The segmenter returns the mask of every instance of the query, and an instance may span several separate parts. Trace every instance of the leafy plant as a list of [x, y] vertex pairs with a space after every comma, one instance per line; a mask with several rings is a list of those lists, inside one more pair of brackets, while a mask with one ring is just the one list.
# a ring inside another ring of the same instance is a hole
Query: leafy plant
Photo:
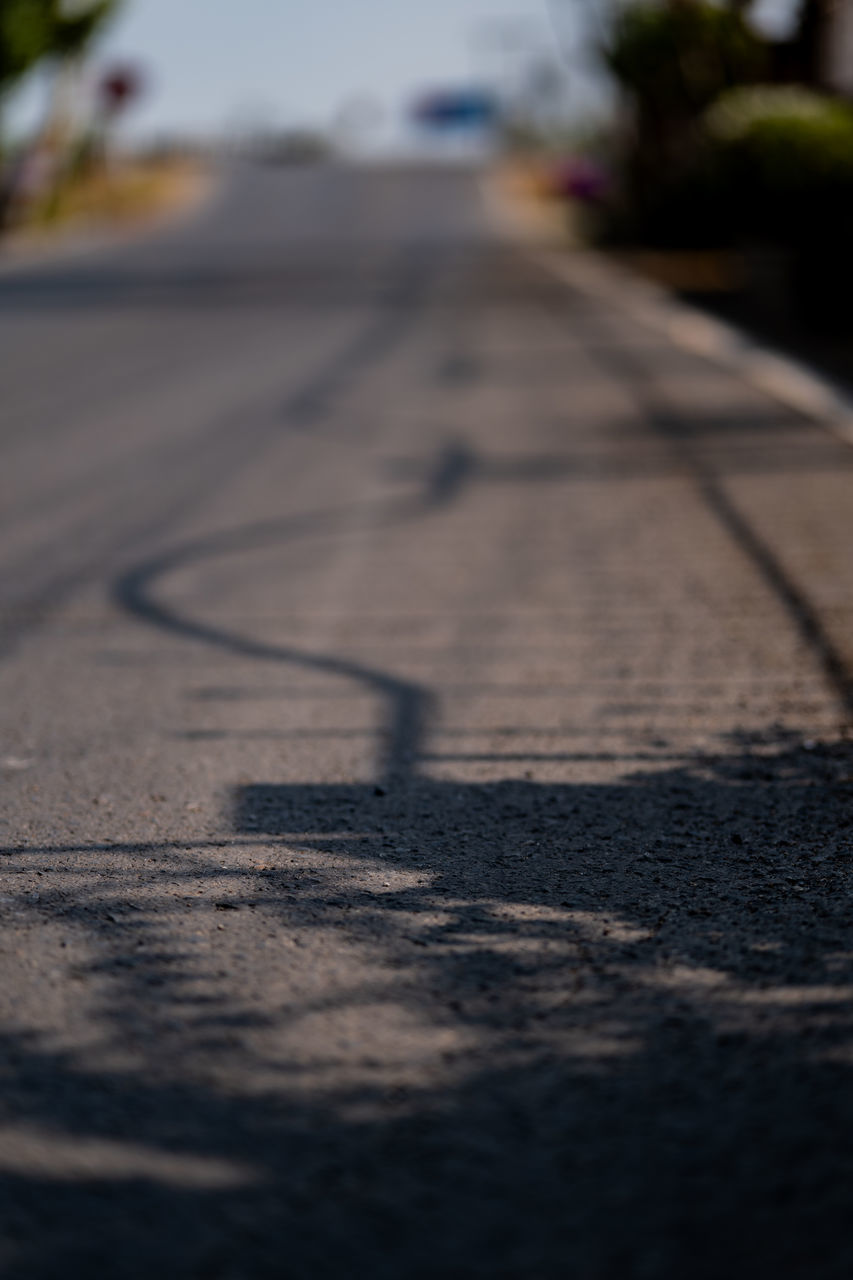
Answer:
[[0, 99], [38, 63], [45, 59], [67, 60], [83, 53], [96, 33], [119, 6], [120, 0], [98, 0], [69, 7], [67, 0], [0, 0]]
[[724, 90], [759, 78], [765, 66], [765, 48], [737, 8], [723, 8], [702, 0], [640, 1], [618, 10], [603, 50], [604, 58], [612, 73], [644, 110], [662, 117], [696, 117]]
[[91, 3], [70, 7], [61, 0], [50, 0], [50, 23], [49, 54], [60, 59], [73, 58], [84, 52], [96, 34], [117, 10], [120, 0], [95, 0]]
[[709, 136], [736, 161], [754, 182], [782, 193], [826, 183], [853, 181], [853, 110], [845, 103], [800, 87], [759, 86], [735, 91], [722, 97], [707, 113], [706, 123]]
[[733, 198], [739, 200], [751, 229], [760, 230], [765, 238], [801, 238], [839, 228], [853, 210], [853, 109], [845, 103], [802, 88], [763, 86], [725, 94], [706, 114], [706, 129]]
[[839, 330], [851, 324], [849, 301], [853, 287], [853, 244], [849, 233], [853, 220], [853, 106], [802, 88], [765, 86], [724, 95], [706, 114], [706, 128], [721, 179], [728, 193], [728, 205], [741, 237], [777, 246], [788, 251], [790, 293], [797, 315], [813, 328]]
[[0, 0], [0, 95], [5, 94], [19, 80], [45, 55], [49, 48], [52, 28], [51, 6], [44, 0]]

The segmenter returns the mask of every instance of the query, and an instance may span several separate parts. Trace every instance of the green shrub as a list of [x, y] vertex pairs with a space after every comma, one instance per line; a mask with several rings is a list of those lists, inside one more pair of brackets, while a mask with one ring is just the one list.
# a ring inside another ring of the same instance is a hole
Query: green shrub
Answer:
[[736, 10], [701, 0], [684, 0], [677, 4], [659, 0], [635, 0], [617, 10], [602, 54], [609, 68], [633, 100], [633, 127], [623, 156], [619, 197], [606, 233], [662, 246], [703, 247], [727, 240], [725, 182], [708, 158], [704, 136], [703, 113], [722, 92], [759, 77], [765, 65], [766, 47]]
[[798, 315], [813, 327], [842, 328], [853, 322], [853, 236], [853, 108], [842, 102], [804, 89], [767, 86], [725, 94], [706, 114], [705, 125], [718, 173], [728, 194], [728, 206], [739, 237], [790, 249], [790, 292]]
[[800, 88], [762, 86], [733, 91], [721, 97], [706, 114], [706, 130], [735, 189], [760, 201], [764, 208], [779, 201], [793, 202], [799, 212], [830, 212], [820, 206], [838, 197], [853, 194], [853, 110], [846, 104]]

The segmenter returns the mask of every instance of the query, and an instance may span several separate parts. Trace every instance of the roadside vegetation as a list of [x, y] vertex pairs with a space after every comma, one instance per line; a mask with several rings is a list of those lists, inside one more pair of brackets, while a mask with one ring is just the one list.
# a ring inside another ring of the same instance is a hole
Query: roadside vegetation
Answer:
[[128, 162], [79, 170], [38, 199], [31, 201], [9, 229], [9, 235], [16, 245], [24, 246], [49, 239], [58, 234], [103, 227], [122, 228], [148, 222], [192, 202], [204, 183], [204, 167], [193, 158], [177, 153], [172, 155], [139, 156]]
[[[113, 136], [119, 119], [142, 91], [142, 77], [133, 66], [114, 66], [96, 74], [90, 64], [99, 38], [120, 10], [123, 0], [0, 0], [0, 236], [24, 242], [83, 225], [120, 224], [150, 217], [186, 199], [197, 176], [183, 159], [174, 155], [131, 159], [119, 156]], [[11, 94], [36, 72], [46, 85], [43, 116], [29, 136], [10, 138], [6, 110]]]
[[[704, 264], [698, 273], [728, 284], [736, 276], [743, 286], [783, 302], [796, 321], [811, 329], [853, 328], [853, 238], [853, 106], [829, 59], [841, 8], [820, 0], [802, 0], [794, 32], [785, 40], [764, 37], [752, 22], [750, 0], [632, 0], [612, 3], [596, 52], [617, 90], [617, 108], [607, 129], [582, 143], [547, 172], [552, 194], [583, 208], [583, 225], [593, 241], [625, 251], [682, 256], [682, 261]], [[717, 269], [707, 269], [713, 254]]]

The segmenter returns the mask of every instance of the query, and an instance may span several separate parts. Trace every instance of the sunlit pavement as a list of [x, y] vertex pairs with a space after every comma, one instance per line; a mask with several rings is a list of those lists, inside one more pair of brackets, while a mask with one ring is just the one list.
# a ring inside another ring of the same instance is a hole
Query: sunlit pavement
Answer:
[[4, 356], [2, 540], [3, 857], [0, 861], [2, 1269], [12, 1277], [578, 1277], [849, 1277], [853, 1029], [850, 885], [852, 763], [844, 732], [853, 708], [853, 450], [740, 379], [641, 326], [627, 311], [556, 280], [489, 228], [472, 175], [434, 170], [245, 171], [197, 221], [137, 244], [5, 277], [0, 284]]

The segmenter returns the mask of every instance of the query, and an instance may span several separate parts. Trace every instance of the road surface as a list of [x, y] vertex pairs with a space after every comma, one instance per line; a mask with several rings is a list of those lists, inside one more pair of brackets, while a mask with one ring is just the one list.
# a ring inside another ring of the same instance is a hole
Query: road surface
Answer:
[[0, 944], [1, 1273], [16, 1278], [275, 1280], [831, 1278], [853, 1274], [853, 945], [850, 887], [853, 768], [845, 735], [853, 710], [853, 449], [581, 289], [554, 280], [488, 225], [474, 174], [433, 170], [239, 170], [201, 216], [143, 241], [7, 272], [0, 279], [3, 374]]

